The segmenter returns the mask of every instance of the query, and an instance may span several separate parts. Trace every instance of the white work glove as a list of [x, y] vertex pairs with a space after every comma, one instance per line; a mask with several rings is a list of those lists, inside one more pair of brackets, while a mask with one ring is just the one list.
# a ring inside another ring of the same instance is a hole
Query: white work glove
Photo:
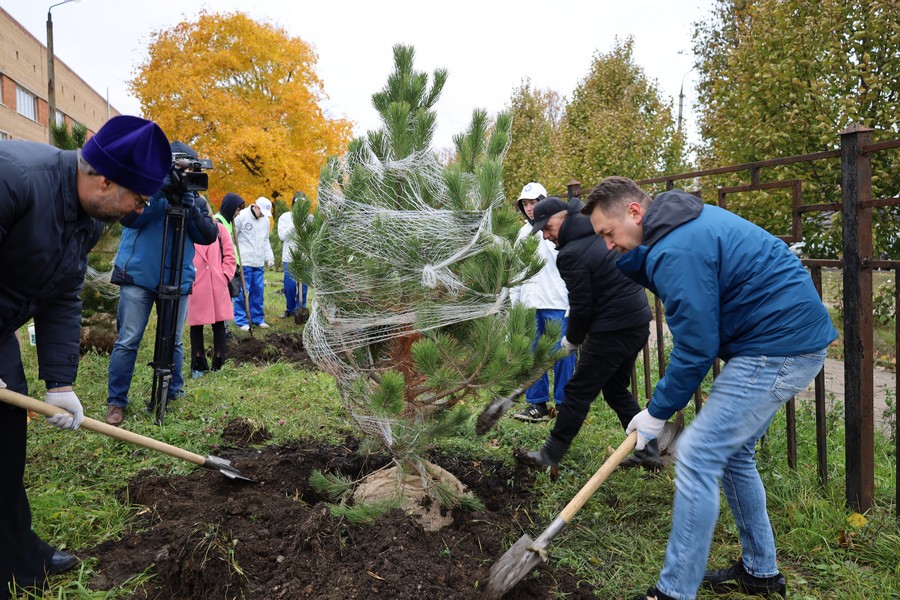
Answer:
[[0, 380], [0, 389], [6, 388], [7, 387], [5, 383], [1, 378]]
[[571, 355], [577, 351], [580, 345], [571, 342], [564, 336], [561, 341], [562, 350], [563, 348], [567, 355]]
[[77, 396], [74, 391], [69, 390], [67, 391], [48, 391], [45, 398], [45, 402], [49, 404], [63, 409], [72, 414], [67, 414], [61, 413], [47, 418], [48, 423], [59, 428], [76, 430], [81, 425], [84, 420], [83, 408]]
[[634, 430], [638, 430], [638, 436], [635, 448], [636, 451], [643, 450], [647, 443], [658, 437], [667, 421], [653, 416], [646, 409], [635, 415], [626, 428], [626, 434], [630, 434]]
[[274, 261], [266, 261], [266, 264], [267, 268], [271, 269], [274, 268]]

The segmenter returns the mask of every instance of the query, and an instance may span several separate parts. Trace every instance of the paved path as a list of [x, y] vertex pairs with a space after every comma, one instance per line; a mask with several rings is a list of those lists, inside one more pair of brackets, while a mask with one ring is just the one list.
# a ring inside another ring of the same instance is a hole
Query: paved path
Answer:
[[[885, 417], [885, 412], [887, 408], [886, 400], [888, 397], [892, 398], [896, 408], [896, 373], [876, 366], [873, 370], [874, 385], [873, 412], [876, 427], [882, 431], [885, 435], [889, 435], [890, 424]], [[832, 400], [844, 402], [844, 362], [826, 357], [825, 372], [826, 401], [830, 409], [833, 405]], [[812, 384], [808, 391], [799, 395], [797, 399], [813, 401], [815, 397]], [[656, 329], [655, 320], [650, 323], [651, 330], [650, 341], [651, 349], [655, 348]], [[666, 335], [669, 339], [670, 335], [666, 328]]]
[[[896, 373], [877, 367], [873, 369], [874, 384], [873, 413], [875, 424], [885, 435], [889, 435], [889, 423], [885, 415], [887, 409], [886, 398], [891, 397], [895, 402], [896, 382]], [[829, 407], [833, 406], [832, 395], [834, 400], [844, 401], [844, 362], [826, 357], [825, 373], [826, 403]], [[813, 401], [814, 397], [813, 385], [807, 391], [799, 395], [798, 399]]]

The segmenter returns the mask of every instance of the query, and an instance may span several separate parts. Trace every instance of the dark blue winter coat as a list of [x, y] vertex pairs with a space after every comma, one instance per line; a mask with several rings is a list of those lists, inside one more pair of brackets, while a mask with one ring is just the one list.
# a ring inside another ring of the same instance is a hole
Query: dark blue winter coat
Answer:
[[[139, 215], [133, 212], [122, 219], [123, 229], [111, 279], [112, 283], [136, 285], [154, 291], [158, 290], [161, 280], [163, 241], [166, 211], [170, 204], [164, 193], [168, 178], [163, 189], [150, 199], [150, 205]], [[190, 293], [195, 274], [193, 263], [194, 244], [208, 245], [217, 241], [218, 230], [206, 207], [206, 203], [198, 200], [188, 210], [185, 220], [184, 253], [181, 266], [182, 272], [180, 289], [181, 295]], [[165, 283], [172, 283], [172, 252], [174, 248], [174, 219], [170, 219], [170, 226], [165, 264]]]
[[[103, 224], [87, 215], [82, 209], [77, 194], [77, 156], [75, 151], [63, 151], [44, 144], [4, 140], [0, 144], [0, 276], [0, 338], [11, 335], [33, 317], [36, 330], [40, 380], [64, 385], [75, 382], [79, 360], [81, 315], [82, 305], [80, 294], [87, 266], [87, 255], [102, 234]], [[0, 356], [0, 361], [14, 361], [18, 357]]]
[[622, 272], [658, 295], [665, 306], [667, 323], [673, 335], [674, 346], [665, 375], [655, 389], [649, 410], [657, 418], [667, 419], [686, 405], [717, 357], [727, 360], [735, 356], [790, 356], [822, 350], [837, 338], [837, 334], [805, 268], [784, 242], [757, 226], [721, 208], [704, 204], [697, 198], [680, 190], [672, 190], [657, 196], [644, 215], [642, 245], [620, 257], [616, 263]]

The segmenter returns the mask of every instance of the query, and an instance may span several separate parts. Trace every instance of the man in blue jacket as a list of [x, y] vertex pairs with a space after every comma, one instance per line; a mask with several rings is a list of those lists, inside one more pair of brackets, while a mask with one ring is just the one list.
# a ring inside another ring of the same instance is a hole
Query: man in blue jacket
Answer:
[[[121, 286], [117, 318], [118, 337], [110, 357], [108, 372], [108, 408], [106, 422], [117, 427], [122, 424], [138, 351], [149, 317], [151, 309], [158, 300], [160, 283], [174, 281], [171, 271], [171, 254], [175, 246], [174, 233], [170, 227], [168, 241], [163, 239], [167, 210], [169, 206], [165, 185], [150, 201], [143, 213], [131, 213], [120, 220], [123, 230], [111, 280]], [[181, 396], [184, 383], [182, 372], [183, 356], [182, 334], [188, 305], [187, 296], [191, 290], [195, 273], [193, 264], [194, 244], [208, 245], [217, 241], [218, 230], [203, 202], [197, 202], [193, 192], [185, 192], [180, 201], [188, 211], [185, 221], [184, 252], [181, 268], [182, 272], [176, 323], [172, 381], [168, 391], [168, 400]], [[178, 141], [171, 143], [171, 153], [186, 154], [196, 161], [196, 153], [189, 147]], [[165, 273], [161, 272], [164, 242], [167, 250]]]
[[[658, 295], [666, 307], [666, 318], [675, 343], [665, 375], [657, 384], [649, 407], [634, 417], [626, 430], [638, 432], [638, 449], [657, 436], [672, 414], [685, 407], [718, 356], [727, 361], [702, 408], [679, 439], [672, 527], [668, 542], [665, 563], [656, 586], [638, 598], [693, 599], [703, 580], [714, 585], [734, 580], [747, 594], [786, 594], [785, 582], [777, 567], [774, 534], [767, 514], [765, 492], [754, 458], [756, 444], [781, 406], [809, 385], [824, 364], [825, 350], [838, 335], [804, 267], [786, 244], [759, 227], [723, 209], [709, 205], [680, 190], [665, 191], [653, 200], [628, 178], [610, 177], [601, 182], [589, 195], [583, 213], [590, 216], [594, 231], [605, 239], [608, 248], [624, 253], [616, 262], [622, 272]], [[704, 573], [718, 512], [720, 480], [739, 532], [743, 556], [729, 568]]]
[[[133, 116], [118, 116], [111, 119], [78, 151], [64, 151], [44, 144], [16, 141], [0, 141], [0, 268], [0, 387], [24, 394], [29, 394], [16, 331], [34, 317], [39, 376], [47, 384], [46, 402], [65, 409], [74, 416], [54, 416], [47, 421], [65, 429], [77, 429], [83, 420], [83, 408], [73, 388], [78, 369], [82, 304], [80, 294], [87, 266], [87, 255], [102, 233], [103, 221], [114, 221], [133, 211], [142, 212], [147, 199], [159, 189], [172, 161], [167, 138], [156, 124]], [[44, 587], [47, 577], [65, 571], [78, 564], [74, 554], [57, 550], [39, 538], [31, 528], [32, 516], [23, 481], [26, 459], [27, 414], [23, 409], [0, 403], [0, 599], [8, 599], [11, 582], [18, 589]]]

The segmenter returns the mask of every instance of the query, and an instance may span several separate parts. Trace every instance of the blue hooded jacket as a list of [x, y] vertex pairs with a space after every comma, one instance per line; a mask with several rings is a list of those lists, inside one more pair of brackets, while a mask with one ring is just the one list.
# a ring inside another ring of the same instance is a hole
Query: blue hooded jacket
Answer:
[[792, 254], [785, 243], [759, 227], [721, 208], [704, 204], [697, 198], [680, 190], [673, 190], [658, 195], [644, 214], [642, 245], [618, 258], [617, 265], [624, 274], [657, 294], [665, 306], [667, 323], [673, 334], [674, 346], [665, 375], [657, 385], [648, 411], [657, 418], [667, 419], [687, 404], [717, 356], [727, 361], [734, 356], [788, 356], [820, 351], [838, 337], [831, 320], [800, 260]]

